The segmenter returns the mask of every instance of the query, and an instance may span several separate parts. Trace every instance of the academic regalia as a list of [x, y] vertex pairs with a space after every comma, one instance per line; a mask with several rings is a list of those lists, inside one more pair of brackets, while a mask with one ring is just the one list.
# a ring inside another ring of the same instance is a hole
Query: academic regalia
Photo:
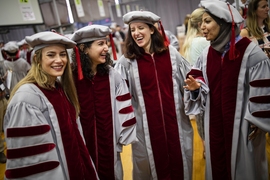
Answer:
[[123, 170], [120, 155], [123, 145], [127, 145], [136, 140], [136, 122], [135, 117], [130, 115], [131, 102], [130, 95], [126, 83], [116, 71], [112, 67], [109, 74], [110, 75], [101, 75], [97, 73], [92, 81], [85, 78], [79, 81], [75, 78], [75, 84], [77, 88], [78, 96], [81, 109], [80, 118], [87, 147], [97, 169], [100, 179], [108, 180], [111, 179], [123, 179]]
[[149, 54], [144, 53], [141, 58], [132, 60], [126, 59], [123, 55], [117, 62], [115, 67], [128, 82], [132, 98], [132, 103], [137, 121], [137, 134], [138, 142], [132, 143], [133, 169], [133, 180], [150, 179], [183, 179], [187, 180], [192, 179], [193, 136], [193, 132], [189, 117], [185, 115], [183, 108], [183, 94], [184, 78], [190, 67], [187, 61], [181, 57], [178, 51], [170, 45], [168, 50], [160, 54], [154, 54], [153, 57]]
[[[108, 73], [101, 73], [97, 67], [97, 72], [91, 80], [84, 74], [82, 80], [80, 75], [81, 69], [81, 61], [78, 49], [75, 49], [78, 73], [74, 73], [74, 79], [81, 109], [80, 114], [80, 119], [82, 126], [83, 132], [88, 150], [92, 158], [98, 173], [99, 178], [102, 180], [123, 180], [123, 170], [120, 155], [123, 145], [127, 145], [136, 141], [136, 121], [131, 103], [131, 97], [126, 83], [119, 73], [109, 65], [107, 65]], [[110, 35], [111, 31], [108, 27], [100, 25], [91, 25], [80, 29], [74, 33], [71, 39], [77, 42], [78, 46], [93, 41], [101, 39], [106, 39], [106, 35]]]
[[[7, 179], [21, 178], [34, 179], [45, 179], [69, 180], [75, 180], [98, 179], [93, 165], [84, 143], [83, 139], [79, 131], [80, 127], [80, 122], [76, 119], [74, 107], [70, 104], [61, 88], [53, 90], [47, 90], [40, 88], [33, 84], [25, 84], [18, 89], [8, 106], [4, 122], [4, 129], [7, 145], [7, 162], [5, 175]], [[24, 96], [28, 97], [22, 100]], [[58, 104], [62, 102], [65, 104]]]
[[19, 50], [17, 45], [16, 42], [11, 41], [11, 42], [6, 43], [3, 49], [4, 51], [12, 53], [16, 53], [16, 55], [12, 57], [7, 56], [4, 61], [5, 68], [6, 68], [9, 73], [8, 79], [9, 78], [10, 78], [9, 82], [7, 82], [8, 87], [10, 91], [11, 91], [16, 84], [23, 78], [25, 77], [30, 68], [30, 66], [26, 61], [26, 60], [20, 57], [19, 56]]
[[[73, 89], [71, 88], [66, 90], [66, 84], [61, 84], [64, 80], [70, 86], [73, 84], [72, 75], [63, 73], [59, 81], [55, 74], [46, 74], [42, 72], [43, 77], [47, 75], [48, 80], [49, 78], [52, 82], [40, 80], [39, 74], [37, 73], [40, 61], [46, 61], [46, 58], [34, 58], [34, 65], [27, 76], [27, 78], [22, 80], [20, 85], [12, 95], [11, 93], [10, 101], [7, 108], [4, 120], [4, 128], [7, 150], [7, 159], [5, 175], [5, 179], [25, 179], [36, 180], [41, 179], [74, 180], [99, 180], [96, 170], [85, 145], [81, 130], [81, 125], [77, 116], [79, 110], [76, 105], [76, 100], [73, 101], [69, 99], [76, 99], [77, 97], [68, 91]], [[42, 51], [42, 48], [49, 47], [55, 45], [63, 49], [73, 48], [77, 43], [63, 36], [53, 32], [41, 32], [30, 36], [26, 36], [26, 40], [35, 51]], [[53, 65], [62, 63], [64, 69], [61, 72], [65, 71], [70, 72], [69, 66], [64, 66], [69, 63], [67, 58], [63, 58], [61, 63], [58, 58], [54, 58], [56, 62], [52, 62]], [[59, 54], [58, 50], [52, 50], [54, 54]]]
[[[265, 149], [265, 133], [270, 131], [269, 105], [270, 79], [270, 63], [268, 58], [255, 43], [251, 42], [246, 38], [241, 38], [238, 33], [235, 37], [233, 29], [237, 29], [236, 23], [242, 23], [242, 18], [236, 9], [226, 3], [218, 1], [214, 3], [204, 1], [203, 5], [207, 13], [211, 13], [211, 17], [219, 18], [232, 27], [228, 29], [229, 33], [225, 32], [224, 37], [220, 37], [224, 32], [220, 32], [221, 35], [211, 42], [211, 46], [205, 49], [187, 76], [192, 75], [195, 79], [201, 83], [201, 87], [195, 91], [185, 90], [185, 106], [186, 114], [203, 114], [205, 135], [206, 167], [206, 179], [209, 180], [241, 180], [268, 179], [267, 159]], [[250, 125], [254, 125], [259, 128], [258, 135], [253, 139], [249, 139], [250, 133], [254, 130]], [[224, 47], [218, 46], [222, 42]], [[222, 21], [218, 19], [217, 23]], [[216, 42], [220, 39], [220, 43]]]

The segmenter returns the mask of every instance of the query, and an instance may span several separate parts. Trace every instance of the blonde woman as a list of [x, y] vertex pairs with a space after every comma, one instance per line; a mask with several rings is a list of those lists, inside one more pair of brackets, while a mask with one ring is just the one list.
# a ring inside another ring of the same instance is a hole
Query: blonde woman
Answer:
[[14, 88], [11, 94], [4, 121], [4, 127], [6, 139], [7, 149], [6, 179], [15, 179], [13, 178], [33, 180], [42, 179], [73, 180], [87, 180], [98, 179], [97, 174], [80, 132], [80, 124], [78, 120], [79, 109], [79, 105], [75, 87], [73, 80], [67, 51], [66, 49], [74, 47], [77, 43], [67, 38], [53, 32], [41, 32], [28, 37], [27, 35], [26, 40], [34, 49], [35, 53], [33, 59], [32, 66], [29, 72]]
[[[188, 29], [185, 41], [183, 47], [183, 56], [189, 61], [191, 65], [194, 65], [204, 49], [210, 45], [210, 41], [207, 41], [205, 37], [203, 37], [200, 26], [201, 26], [203, 13], [206, 11], [202, 8], [196, 8], [192, 13], [188, 22]], [[198, 132], [203, 142], [203, 151], [202, 155], [205, 159], [204, 142], [204, 133], [203, 118], [200, 117], [202, 116], [198, 116], [190, 115], [190, 119], [193, 120], [195, 119], [197, 124]]]
[[203, 8], [198, 8], [193, 11], [188, 22], [188, 29], [184, 44], [183, 45], [183, 56], [189, 61], [191, 65], [195, 64], [195, 63], [202, 52], [204, 48], [210, 45], [210, 42], [205, 39], [207, 38], [203, 37], [200, 26], [202, 22], [202, 16], [205, 11]]
[[243, 37], [247, 37], [252, 41], [260, 46], [265, 52], [270, 58], [270, 56], [269, 52], [265, 51], [268, 50], [265, 48], [269, 48], [270, 44], [270, 23], [268, 1], [266, 0], [252, 0], [249, 4], [246, 26], [243, 30], [242, 28], [240, 35]]

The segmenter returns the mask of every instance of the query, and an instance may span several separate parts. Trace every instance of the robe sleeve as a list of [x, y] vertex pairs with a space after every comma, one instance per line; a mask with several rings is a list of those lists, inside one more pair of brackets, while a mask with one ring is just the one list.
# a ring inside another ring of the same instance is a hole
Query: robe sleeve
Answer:
[[57, 154], [55, 144], [51, 132], [50, 133], [51, 128], [40, 108], [32, 104], [21, 101], [27, 98], [36, 100], [36, 104], [40, 105], [40, 99], [30, 93], [24, 92], [15, 95], [12, 99], [17, 101], [11, 101], [7, 109], [4, 120], [4, 129], [7, 147], [7, 159], [5, 177], [9, 179], [17, 178], [21, 179], [26, 177], [30, 180], [39, 179], [41, 176], [50, 179], [64, 179], [65, 175], [63, 174]]
[[186, 89], [184, 89], [184, 95], [185, 113], [188, 115], [197, 115], [202, 113], [205, 109], [207, 96], [209, 92], [209, 89], [205, 81], [202, 65], [202, 62], [203, 56], [200, 56], [200, 57], [196, 63], [194, 65], [191, 70], [186, 76], [186, 78], [190, 75], [192, 75], [200, 84], [201, 82], [201, 86], [197, 92], [193, 92]]
[[114, 67], [115, 70], [118, 71], [119, 75], [120, 73], [123, 79], [124, 78], [127, 82], [129, 79], [129, 74], [128, 76], [129, 67], [130, 66], [128, 61], [127, 63], [127, 59], [124, 56], [123, 54], [116, 63]]
[[186, 79], [186, 75], [190, 70], [191, 67], [188, 61], [180, 55], [181, 54], [170, 46], [170, 52], [171, 54], [170, 55], [172, 59], [174, 56], [174, 54], [176, 59], [178, 71], [176, 72], [180, 72], [179, 74], [177, 73], [180, 76], [177, 78], [179, 82], [178, 82], [181, 88], [180, 89], [182, 94], [182, 96], [184, 92], [182, 87], [186, 84], [185, 83], [184, 80]]
[[[251, 57], [250, 61], [252, 62], [261, 59], [261, 55], [265, 58], [263, 60], [258, 63], [257, 63], [249, 68], [249, 86], [250, 92], [249, 90], [249, 94], [245, 95], [248, 96], [247, 110], [245, 114], [245, 119], [249, 121], [251, 123], [263, 130], [267, 132], [270, 132], [270, 62], [268, 58], [260, 51], [258, 51], [262, 54], [257, 53], [252, 56]], [[256, 60], [255, 59], [253, 60], [252, 58], [256, 58]]]
[[122, 151], [122, 145], [127, 145], [136, 141], [136, 120], [131, 102], [131, 96], [129, 92], [129, 90], [126, 83], [124, 79], [123, 79], [119, 76], [121, 80], [119, 84], [117, 85], [116, 94], [116, 111], [118, 112], [115, 112], [117, 116], [116, 125], [116, 137], [118, 153]]

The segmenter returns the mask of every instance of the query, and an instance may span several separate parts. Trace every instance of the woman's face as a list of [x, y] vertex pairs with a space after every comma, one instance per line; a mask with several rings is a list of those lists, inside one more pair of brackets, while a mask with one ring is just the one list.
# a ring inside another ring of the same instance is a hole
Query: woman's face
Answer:
[[106, 62], [106, 54], [108, 53], [108, 49], [107, 40], [106, 38], [103, 39], [95, 40], [91, 45], [89, 48], [86, 48], [85, 53], [88, 54], [89, 58], [91, 59], [94, 66], [95, 67], [99, 64], [101, 64]]
[[220, 29], [220, 27], [216, 22], [208, 13], [204, 13], [202, 17], [202, 21], [201, 28], [203, 35], [208, 41], [214, 41], [217, 37], [219, 33]]
[[257, 10], [256, 11], [257, 18], [260, 19], [264, 20], [265, 19], [268, 17], [268, 10], [269, 12], [268, 2], [266, 0], [262, 0], [260, 1], [259, 1]]
[[149, 53], [149, 51], [151, 44], [151, 33], [152, 35], [154, 33], [154, 29], [152, 29], [145, 23], [137, 22], [133, 22], [135, 23], [131, 23], [130, 26], [131, 35], [134, 40], [138, 46], [143, 48], [145, 51], [145, 52]]
[[51, 45], [53, 46], [44, 47], [42, 50], [42, 57], [41, 66], [44, 72], [45, 72], [52, 77], [56, 79], [57, 77], [62, 75], [65, 69], [66, 65], [68, 61], [68, 56], [65, 47], [62, 45]]

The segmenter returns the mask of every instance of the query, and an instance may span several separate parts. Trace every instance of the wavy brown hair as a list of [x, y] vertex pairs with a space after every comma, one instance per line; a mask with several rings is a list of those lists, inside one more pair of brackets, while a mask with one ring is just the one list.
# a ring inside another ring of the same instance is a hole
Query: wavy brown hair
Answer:
[[[91, 46], [94, 41], [92, 41], [90, 42], [85, 43], [77, 44], [77, 45], [79, 52], [81, 64], [82, 69], [83, 73], [83, 76], [91, 80], [92, 80], [95, 74], [94, 73], [92, 70], [92, 68], [93, 64], [91, 59], [88, 54], [86, 54], [84, 53], [86, 49], [87, 48], [91, 48]], [[106, 54], [105, 63], [99, 64], [97, 66], [97, 72], [99, 72], [101, 74], [108, 74], [110, 68], [113, 63], [113, 62], [110, 57], [110, 54], [108, 53]], [[72, 56], [73, 66], [73, 71], [77, 74], [78, 72], [77, 67], [76, 56], [74, 52], [73, 52]], [[84, 45], [83, 51], [78, 47], [82, 44]]]
[[[127, 37], [125, 43], [125, 57], [132, 60], [132, 59], [136, 59], [142, 56], [144, 52], [144, 49], [141, 47], [139, 47], [132, 37], [130, 27], [128, 30]], [[153, 34], [151, 36], [151, 40], [150, 53], [155, 53], [159, 54], [168, 49], [169, 48], [165, 46], [164, 42], [164, 38], [154, 25], [146, 23], [149, 27], [149, 28], [154, 30]]]

